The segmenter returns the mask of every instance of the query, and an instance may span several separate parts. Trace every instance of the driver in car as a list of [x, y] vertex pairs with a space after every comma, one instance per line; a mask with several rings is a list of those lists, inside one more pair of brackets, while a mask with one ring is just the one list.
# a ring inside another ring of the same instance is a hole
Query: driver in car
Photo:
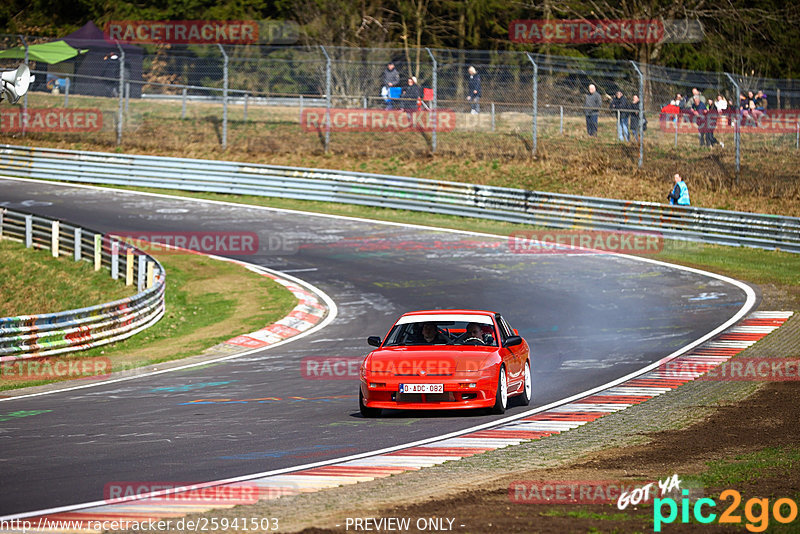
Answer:
[[485, 344], [482, 327], [477, 323], [471, 322], [466, 325], [466, 337], [464, 340], [464, 344]]

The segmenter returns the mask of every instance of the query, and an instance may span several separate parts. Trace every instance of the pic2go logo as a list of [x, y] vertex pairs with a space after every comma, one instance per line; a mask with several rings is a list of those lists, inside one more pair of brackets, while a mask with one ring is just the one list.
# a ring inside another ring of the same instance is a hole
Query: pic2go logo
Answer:
[[[744, 514], [747, 521], [745, 528], [751, 532], [763, 532], [768, 528], [771, 514], [778, 523], [787, 524], [795, 520], [798, 514], [798, 504], [788, 498], [780, 498], [773, 503], [771, 509], [769, 499], [763, 498], [750, 498], [744, 505]], [[700, 498], [691, 506], [688, 496], [688, 490], [683, 490], [683, 497], [680, 504], [681, 523], [686, 524], [690, 522], [690, 511], [694, 520], [703, 524], [711, 523], [717, 518], [717, 514], [712, 512], [706, 508], [716, 508], [717, 503], [712, 498]], [[670, 524], [676, 521], [680, 507], [673, 498], [656, 498], [654, 502], [653, 515], [655, 532], [660, 532], [662, 524]], [[722, 492], [719, 498], [723, 501], [731, 500], [732, 502], [719, 517], [718, 524], [741, 524], [742, 519], [741, 515], [735, 513], [742, 501], [740, 491], [729, 489]], [[669, 510], [665, 517], [665, 505]]]

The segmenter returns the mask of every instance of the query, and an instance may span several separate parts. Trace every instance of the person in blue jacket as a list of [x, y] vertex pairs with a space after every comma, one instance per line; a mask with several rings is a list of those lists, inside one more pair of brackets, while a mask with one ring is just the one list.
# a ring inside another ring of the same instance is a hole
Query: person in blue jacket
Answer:
[[685, 205], [690, 205], [690, 201], [688, 189], [680, 174], [676, 173], [674, 176], [675, 185], [668, 197], [670, 204]]

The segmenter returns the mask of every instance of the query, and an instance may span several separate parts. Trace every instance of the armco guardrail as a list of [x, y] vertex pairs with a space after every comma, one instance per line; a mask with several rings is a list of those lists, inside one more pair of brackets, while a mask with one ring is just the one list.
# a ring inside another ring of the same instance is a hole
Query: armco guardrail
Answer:
[[105, 153], [0, 145], [0, 174], [29, 178], [252, 195], [347, 203], [491, 219], [546, 227], [658, 232], [666, 238], [800, 252], [800, 218], [579, 196], [396, 176], [219, 161]]
[[115, 239], [84, 228], [22, 212], [0, 208], [0, 237], [23, 242], [28, 247], [49, 249], [53, 256], [70, 255], [77, 261], [85, 260], [94, 264], [95, 270], [110, 269], [112, 278], [122, 278], [127, 285], [137, 284], [138, 293], [130, 297], [99, 305], [56, 313], [0, 318], [0, 361], [40, 357], [81, 350], [125, 339], [156, 323], [164, 315], [165, 271], [157, 260], [138, 249]]

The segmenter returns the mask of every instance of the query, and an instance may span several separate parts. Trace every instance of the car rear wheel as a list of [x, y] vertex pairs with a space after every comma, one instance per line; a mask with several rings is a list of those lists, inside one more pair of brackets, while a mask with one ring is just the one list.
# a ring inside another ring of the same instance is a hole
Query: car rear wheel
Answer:
[[506, 371], [504, 367], [501, 367], [499, 373], [497, 390], [495, 403], [491, 411], [495, 414], [503, 414], [507, 407], [508, 400]]
[[363, 396], [363, 393], [359, 387], [359, 406], [361, 415], [366, 418], [374, 418], [380, 416], [382, 411], [380, 408], [370, 408], [365, 405], [365, 400]]

